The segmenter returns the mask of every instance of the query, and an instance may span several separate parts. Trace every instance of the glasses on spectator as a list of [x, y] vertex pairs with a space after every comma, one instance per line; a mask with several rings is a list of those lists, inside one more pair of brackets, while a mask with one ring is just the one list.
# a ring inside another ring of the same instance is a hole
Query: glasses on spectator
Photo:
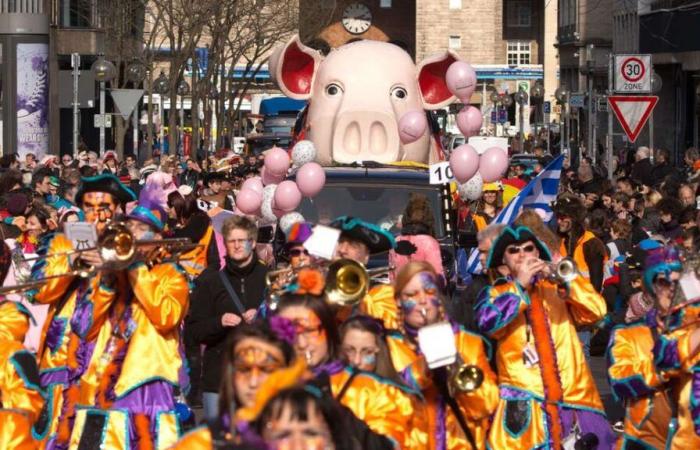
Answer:
[[535, 251], [535, 245], [530, 243], [525, 245], [519, 246], [510, 246], [505, 249], [507, 253], [512, 255], [520, 253], [531, 253]]
[[301, 249], [295, 248], [297, 249], [293, 249], [289, 250], [289, 255], [292, 257], [298, 257], [302, 255], [302, 254], [308, 256], [309, 254], [308, 250], [304, 248], [305, 249]]

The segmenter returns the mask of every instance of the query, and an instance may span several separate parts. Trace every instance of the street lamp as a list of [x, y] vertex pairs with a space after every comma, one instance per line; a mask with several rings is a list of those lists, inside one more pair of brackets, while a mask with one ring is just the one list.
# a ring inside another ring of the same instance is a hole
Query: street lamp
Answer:
[[[136, 89], [145, 78], [147, 70], [146, 66], [138, 60], [134, 60], [127, 67], [125, 72], [127, 80], [131, 82]], [[139, 149], [139, 145], [138, 132], [139, 128], [138, 119], [139, 117], [138, 104], [134, 109], [132, 119], [132, 139], [134, 156], [138, 159]]]
[[161, 124], [159, 132], [159, 138], [160, 142], [159, 146], [162, 155], [163, 150], [164, 138], [164, 123], [165, 119], [164, 112], [164, 96], [168, 94], [169, 90], [169, 80], [162, 70], [160, 74], [153, 84], [153, 89], [159, 96], [159, 112]]
[[180, 146], [184, 155], [184, 129], [185, 125], [184, 118], [184, 97], [190, 94], [190, 87], [188, 83], [183, 79], [178, 83], [177, 89], [177, 93], [180, 97]]
[[[649, 119], [649, 144], [651, 151], [651, 156], [650, 160], [651, 164], [654, 164], [654, 156], [655, 152], [654, 143], [654, 115], [652, 109]], [[650, 79], [651, 88], [651, 92], [655, 94], [661, 90], [663, 83], [661, 78], [652, 67], [651, 81]]]
[[595, 60], [594, 55], [595, 46], [592, 44], [586, 45], [586, 52], [585, 56], [586, 60], [587, 77], [588, 85], [588, 100], [587, 109], [588, 115], [587, 119], [588, 123], [588, 132], [587, 147], [590, 158], [591, 156], [595, 165], [597, 157], [597, 152], [595, 148], [594, 135], [594, 124], [595, 120], [593, 110], [593, 103], [594, 99], [593, 92], [593, 68]]
[[106, 86], [106, 82], [111, 81], [116, 75], [116, 69], [113, 63], [105, 59], [103, 54], [99, 54], [97, 60], [92, 64], [91, 68], [96, 80], [100, 82], [100, 124], [99, 143], [100, 157], [105, 153], [105, 118]]
[[539, 102], [544, 96], [544, 87], [539, 83], [537, 83], [531, 87], [530, 92], [530, 96], [533, 101], [535, 108], [535, 124], [534, 122], [535, 130], [535, 141], [538, 137], [538, 124], [540, 108], [539, 107]]
[[[555, 90], [555, 97], [558, 103], [563, 106], [564, 110], [562, 117], [560, 117], [560, 153], [564, 155], [564, 146], [565, 138], [568, 139], [568, 120], [569, 106], [568, 102], [570, 94], [570, 92], [566, 85], [562, 85]], [[563, 117], [566, 121], [566, 128], [564, 125]]]
[[524, 152], [524, 143], [525, 139], [524, 132], [524, 106], [528, 101], [528, 95], [521, 87], [515, 95], [514, 94], [515, 100], [519, 106], [519, 114], [520, 118], [519, 123], [521, 152]]

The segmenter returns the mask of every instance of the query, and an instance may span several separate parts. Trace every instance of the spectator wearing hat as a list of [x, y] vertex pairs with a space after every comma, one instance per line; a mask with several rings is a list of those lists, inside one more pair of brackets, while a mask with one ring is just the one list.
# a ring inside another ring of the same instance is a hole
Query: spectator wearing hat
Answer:
[[20, 163], [18, 159], [18, 155], [15, 153], [5, 153], [0, 158], [0, 172], [4, 172], [10, 169], [20, 170]]
[[476, 209], [472, 216], [475, 228], [477, 232], [486, 228], [499, 214], [503, 206], [503, 201], [502, 197], [503, 189], [501, 182], [484, 183], [482, 197], [477, 201]]
[[205, 178], [206, 189], [201, 199], [213, 203], [215, 202], [217, 206], [230, 211], [234, 211], [234, 202], [224, 189], [224, 185], [226, 184], [230, 186], [225, 173], [221, 172], [209, 172]]
[[118, 165], [117, 156], [115, 152], [110, 150], [110, 151], [105, 152], [103, 159], [103, 167], [101, 173], [105, 174], [109, 174], [118, 175]]
[[283, 249], [283, 255], [289, 262], [291, 268], [299, 268], [313, 263], [313, 258], [304, 246], [304, 244], [312, 234], [313, 230], [313, 224], [306, 222], [299, 222], [292, 225], [286, 235], [286, 242]]

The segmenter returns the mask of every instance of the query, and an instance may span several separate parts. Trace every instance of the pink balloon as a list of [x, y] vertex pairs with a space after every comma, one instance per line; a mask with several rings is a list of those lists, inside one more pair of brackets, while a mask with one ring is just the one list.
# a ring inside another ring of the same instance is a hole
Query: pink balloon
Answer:
[[241, 186], [241, 190], [251, 190], [256, 192], [262, 195], [263, 189], [263, 183], [261, 177], [257, 176], [249, 178], [244, 181]]
[[481, 154], [479, 165], [479, 172], [484, 182], [488, 183], [498, 181], [508, 168], [508, 157], [506, 153], [502, 148], [496, 147], [491, 147]]
[[454, 149], [449, 159], [450, 167], [455, 178], [460, 184], [464, 183], [475, 175], [479, 169], [479, 164], [480, 160], [478, 152], [470, 144], [463, 144]]
[[463, 61], [456, 61], [450, 65], [446, 73], [446, 83], [449, 90], [453, 94], [463, 103], [468, 104], [475, 89], [477, 80], [476, 73], [470, 64]]
[[239, 210], [245, 214], [253, 214], [261, 208], [262, 202], [262, 194], [254, 191], [250, 189], [242, 189], [236, 197], [236, 206]]
[[304, 196], [309, 197], [313, 197], [319, 193], [325, 184], [326, 177], [325, 172], [319, 164], [314, 162], [310, 162], [303, 165], [297, 172], [296, 177], [297, 187]]
[[473, 106], [465, 106], [458, 114], [456, 119], [457, 125], [461, 133], [466, 137], [470, 137], [478, 134], [482, 126], [483, 120], [480, 110]]
[[425, 111], [412, 110], [404, 114], [399, 121], [399, 134], [402, 144], [409, 144], [416, 141], [425, 134], [428, 126]]
[[277, 184], [284, 180], [285, 176], [277, 176], [271, 173], [267, 170], [265, 166], [263, 166], [260, 173], [260, 177], [262, 182], [265, 186]]
[[290, 212], [297, 208], [302, 199], [302, 195], [295, 181], [287, 180], [280, 183], [275, 191], [273, 206], [282, 211]]
[[278, 147], [274, 147], [268, 151], [264, 159], [264, 166], [269, 174], [274, 176], [281, 177], [285, 176], [290, 166], [290, 158], [286, 151]]

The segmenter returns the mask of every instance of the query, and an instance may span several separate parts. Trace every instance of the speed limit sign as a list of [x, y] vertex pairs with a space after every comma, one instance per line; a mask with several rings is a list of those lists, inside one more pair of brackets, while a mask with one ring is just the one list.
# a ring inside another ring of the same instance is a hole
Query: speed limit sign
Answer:
[[615, 55], [615, 91], [627, 93], [648, 93], [651, 89], [651, 56], [647, 54], [642, 55]]

